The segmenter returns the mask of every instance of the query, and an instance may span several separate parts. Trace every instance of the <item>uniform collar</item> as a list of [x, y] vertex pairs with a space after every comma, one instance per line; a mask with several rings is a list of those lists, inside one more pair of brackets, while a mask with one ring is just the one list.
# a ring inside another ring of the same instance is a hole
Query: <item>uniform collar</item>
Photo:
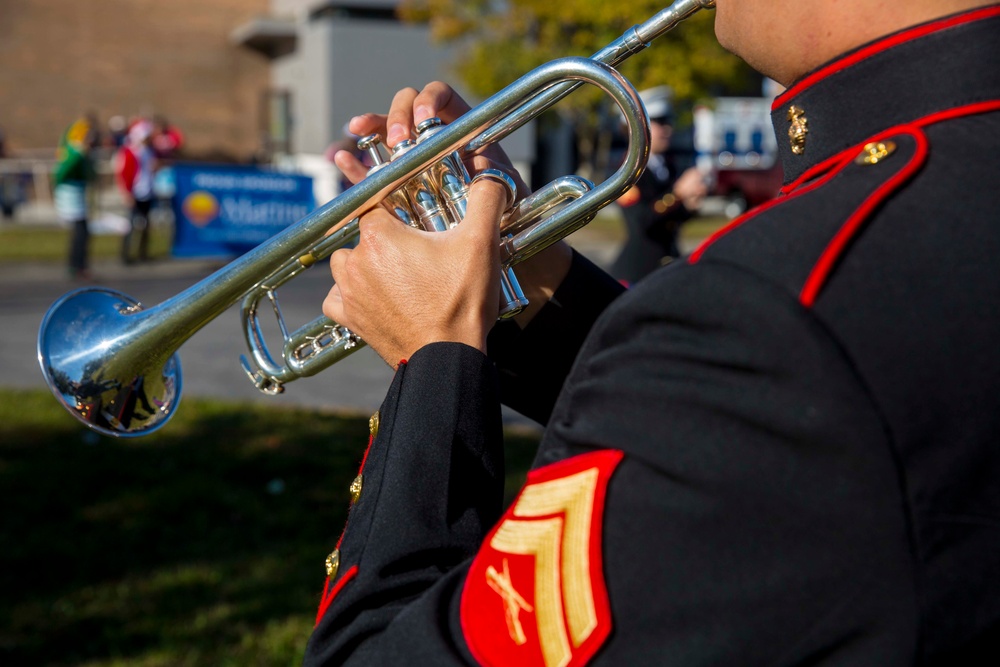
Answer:
[[[786, 184], [796, 180], [809, 168], [885, 129], [919, 120], [946, 109], [1000, 98], [1000, 39], [1000, 5], [993, 5], [947, 17], [900, 31], [852, 51], [806, 75], [775, 99], [771, 113]], [[797, 136], [801, 152], [794, 152], [792, 134]]]

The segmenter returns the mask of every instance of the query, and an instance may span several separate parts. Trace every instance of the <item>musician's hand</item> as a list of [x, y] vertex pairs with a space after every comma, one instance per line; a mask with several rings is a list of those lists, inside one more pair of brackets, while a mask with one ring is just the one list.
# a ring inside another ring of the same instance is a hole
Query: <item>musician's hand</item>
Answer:
[[681, 201], [688, 210], [693, 211], [699, 209], [708, 191], [704, 176], [701, 171], [694, 167], [691, 167], [684, 171], [676, 181], [673, 190], [674, 195]]
[[[396, 92], [388, 114], [366, 113], [351, 119], [348, 130], [360, 136], [378, 133], [383, 136], [390, 147], [403, 140], [412, 137], [417, 124], [429, 118], [438, 117], [448, 124], [470, 110], [470, 106], [454, 89], [442, 82], [432, 82], [418, 92], [411, 87]], [[514, 319], [522, 327], [526, 326], [557, 289], [568, 271], [572, 255], [570, 246], [560, 241], [514, 268], [519, 281], [530, 305]], [[499, 168], [512, 176], [517, 186], [518, 198], [526, 196], [531, 192], [500, 146], [494, 143], [480, 155], [473, 158], [469, 171], [474, 174], [488, 167]], [[368, 169], [351, 151], [340, 151], [334, 155], [334, 162], [349, 181], [356, 183], [365, 178]]]
[[356, 333], [393, 367], [425, 345], [439, 341], [461, 342], [485, 351], [487, 335], [497, 318], [499, 305], [499, 219], [509, 197], [506, 188], [494, 181], [484, 180], [473, 184], [469, 197], [468, 212], [463, 223], [448, 231], [428, 233], [404, 225], [379, 207], [362, 217], [357, 248], [337, 250], [331, 257], [331, 270], [335, 284], [322, 305], [324, 314]]
[[[387, 146], [391, 148], [401, 141], [415, 137], [415, 127], [424, 120], [438, 116], [447, 125], [471, 109], [468, 103], [448, 84], [441, 82], [432, 82], [419, 91], [413, 88], [405, 88], [395, 94], [388, 114], [366, 113], [355, 117], [349, 122], [348, 129], [359, 137], [377, 133], [383, 137]], [[517, 185], [519, 198], [531, 193], [513, 166], [509, 158], [497, 143], [485, 148], [482, 154], [472, 158], [469, 165], [470, 172], [475, 173], [489, 167], [499, 168], [511, 175]], [[351, 151], [340, 151], [334, 154], [334, 162], [348, 180], [356, 184], [366, 176], [367, 168]]]

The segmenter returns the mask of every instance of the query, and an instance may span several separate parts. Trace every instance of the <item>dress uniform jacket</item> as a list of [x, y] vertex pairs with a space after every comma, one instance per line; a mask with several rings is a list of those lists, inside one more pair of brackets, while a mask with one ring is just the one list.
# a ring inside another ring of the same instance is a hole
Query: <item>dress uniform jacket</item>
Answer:
[[661, 266], [665, 260], [678, 257], [677, 237], [680, 225], [691, 217], [691, 213], [672, 193], [679, 174], [676, 165], [669, 155], [650, 156], [650, 162], [636, 183], [633, 190], [619, 200], [627, 233], [627, 237], [620, 253], [609, 270], [614, 277], [627, 283], [634, 283]]
[[[626, 293], [580, 257], [552, 301], [523, 332], [495, 331], [491, 358], [460, 344], [436, 343], [417, 351], [395, 374], [361, 472], [361, 487], [339, 544], [339, 568], [327, 582], [307, 658], [307, 664], [547, 665], [832, 664], [842, 665], [997, 664], [1000, 654], [1000, 213], [1000, 6], [990, 6], [902, 31], [860, 48], [812, 72], [777, 98], [772, 111], [787, 182], [779, 198], [736, 221], [686, 259], [661, 269]], [[516, 501], [503, 511], [500, 397], [548, 425], [532, 470]]]

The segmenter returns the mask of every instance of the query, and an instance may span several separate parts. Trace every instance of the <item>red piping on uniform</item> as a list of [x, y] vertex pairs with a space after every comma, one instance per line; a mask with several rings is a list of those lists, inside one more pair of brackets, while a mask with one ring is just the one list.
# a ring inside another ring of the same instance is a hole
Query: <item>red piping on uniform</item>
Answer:
[[782, 204], [792, 199], [808, 193], [824, 184], [834, 177], [843, 167], [849, 164], [854, 154], [845, 159], [842, 153], [809, 171], [816, 172], [819, 166], [829, 167], [828, 166], [839, 161], [843, 162], [838, 168], [832, 169], [824, 176], [805, 187], [790, 194], [772, 199], [738, 217], [711, 235], [694, 251], [690, 254], [687, 260], [689, 264], [696, 264], [709, 246], [742, 224], [775, 206]]
[[[690, 264], [696, 263], [707, 248], [719, 238], [758, 214], [792, 198], [806, 193], [827, 182], [845, 166], [852, 161], [860, 147], [876, 139], [870, 138], [814, 166], [793, 182], [783, 187], [780, 192], [786, 196], [775, 198], [735, 219], [705, 240], [687, 259]], [[876, 137], [884, 137], [893, 132], [913, 133], [906, 128], [922, 128], [943, 121], [1000, 110], [1000, 100], [991, 100], [958, 107], [934, 113], [916, 120], [906, 126], [899, 127], [880, 133]], [[804, 182], [815, 177], [826, 169], [832, 169], [824, 177], [799, 190], [795, 190]], [[807, 294], [805, 286], [799, 296], [803, 297]], [[842, 162], [839, 168], [832, 168], [837, 162]], [[810, 288], [818, 292], [820, 285]], [[921, 142], [927, 144], [921, 133]], [[814, 302], [815, 293], [811, 297]]]
[[339, 550], [341, 547], [342, 542], [346, 533], [346, 531], [347, 525], [345, 521], [345, 524], [339, 537], [335, 548]]
[[959, 15], [946, 18], [909, 29], [865, 47], [839, 60], [808, 75], [776, 98], [772, 104], [772, 111], [782, 106], [786, 101], [822, 80], [881, 52], [899, 45], [948, 28], [1000, 15], [1000, 5], [983, 8]]
[[[923, 127], [940, 122], [957, 118], [1000, 110], [1000, 100], [992, 100], [971, 104], [937, 112], [913, 121], [910, 125], [918, 127]], [[784, 186], [778, 191], [782, 194], [787, 194], [797, 188], [803, 183], [813, 178], [819, 173], [823, 172], [842, 159], [842, 152], [810, 168], [794, 181]], [[847, 151], [854, 150], [854, 146]]]
[[852, 147], [846, 151], [843, 151], [815, 165], [807, 170], [798, 178], [794, 181], [784, 186], [779, 190], [780, 194], [786, 195], [797, 189], [804, 183], [809, 181], [843, 161], [845, 153], [849, 153], [856, 149]]
[[[320, 619], [335, 596], [347, 581], [357, 574], [358, 567], [355, 565], [345, 573], [344, 577], [340, 580], [334, 589], [327, 595], [326, 591], [329, 587], [330, 580], [328, 576], [324, 589], [324, 593], [319, 611], [317, 616], [316, 623], [318, 625]], [[370, 433], [368, 442], [358, 472], [358, 476], [362, 476], [373, 444], [375, 439], [375, 433]], [[347, 525], [346, 521], [336, 544], [336, 550], [340, 549], [346, 533]], [[404, 358], [399, 364], [404, 365], [407, 363]]]
[[375, 434], [370, 434], [368, 444], [364, 453], [363, 457], [358, 473], [359, 475], [363, 474], [363, 471], [373, 443], [375, 438]]
[[355, 565], [349, 569], [339, 581], [335, 585], [332, 590], [328, 592], [330, 581], [329, 576], [327, 579], [320, 605], [315, 622], [317, 626], [328, 608], [334, 599], [347, 583], [357, 575], [359, 566]]
[[[358, 471], [358, 476], [362, 475], [375, 438], [375, 434], [370, 434], [368, 444], [363, 455], [363, 458]], [[346, 530], [347, 526], [346, 521], [340, 536], [337, 541], [336, 548], [340, 549]]]
[[989, 101], [979, 102], [934, 113], [919, 119], [912, 124], [916, 126], [922, 127], [952, 119], [996, 111], [1000, 111], [1000, 100], [991, 100]]
[[928, 141], [921, 130], [911, 127], [899, 127], [875, 136], [871, 140], [904, 134], [910, 135], [916, 142], [916, 150], [914, 155], [904, 167], [876, 189], [851, 215], [835, 235], [814, 266], [800, 293], [800, 302], [806, 307], [812, 306], [835, 265], [846, 247], [860, 227], [868, 218], [874, 209], [878, 206], [903, 183], [922, 167], [928, 152]]
[[928, 151], [928, 143], [926, 137], [918, 129], [940, 122], [1000, 110], [1000, 100], [990, 100], [933, 113], [921, 118], [909, 125], [888, 130], [867, 141], [874, 141], [897, 133], [908, 134], [917, 139], [917, 152], [908, 165], [873, 193], [852, 215], [831, 241], [813, 269], [800, 294], [800, 302], [807, 307], [814, 305], [817, 296], [847, 244], [867, 217], [890, 193], [922, 166]]

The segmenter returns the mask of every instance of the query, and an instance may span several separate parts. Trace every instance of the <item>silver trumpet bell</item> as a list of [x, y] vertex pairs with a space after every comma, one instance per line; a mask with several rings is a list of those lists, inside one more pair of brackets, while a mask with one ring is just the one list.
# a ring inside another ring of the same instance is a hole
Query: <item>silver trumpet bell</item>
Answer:
[[[108, 436], [127, 437], [148, 434], [164, 425], [177, 408], [183, 381], [176, 352], [186, 340], [236, 302], [243, 302], [244, 332], [251, 354], [241, 362], [254, 383], [265, 393], [279, 393], [287, 382], [317, 373], [363, 346], [363, 341], [342, 326], [322, 316], [292, 332], [285, 326], [274, 290], [358, 236], [358, 216], [378, 205], [392, 206], [394, 193], [441, 171], [440, 165], [468, 157], [515, 131], [584, 83], [597, 86], [613, 99], [625, 118], [629, 145], [620, 169], [597, 186], [575, 176], [564, 176], [517, 203], [501, 220], [501, 269], [510, 279], [506, 296], [514, 310], [519, 298], [511, 267], [579, 229], [632, 186], [645, 166], [649, 140], [648, 120], [635, 90], [613, 67], [646, 47], [648, 43], [700, 9], [714, 7], [715, 0], [679, 0], [629, 31], [590, 58], [568, 58], [552, 61], [530, 72], [445, 127], [438, 127], [366, 178], [293, 225], [186, 290], [149, 309], [125, 294], [104, 288], [85, 288], [65, 294], [46, 312], [38, 334], [37, 355], [45, 380], [60, 403], [86, 426]], [[258, 319], [259, 307], [264, 300], [270, 301], [284, 339], [280, 357], [272, 354], [264, 343]], [[435, 187], [448, 207], [461, 199], [459, 179]]]

